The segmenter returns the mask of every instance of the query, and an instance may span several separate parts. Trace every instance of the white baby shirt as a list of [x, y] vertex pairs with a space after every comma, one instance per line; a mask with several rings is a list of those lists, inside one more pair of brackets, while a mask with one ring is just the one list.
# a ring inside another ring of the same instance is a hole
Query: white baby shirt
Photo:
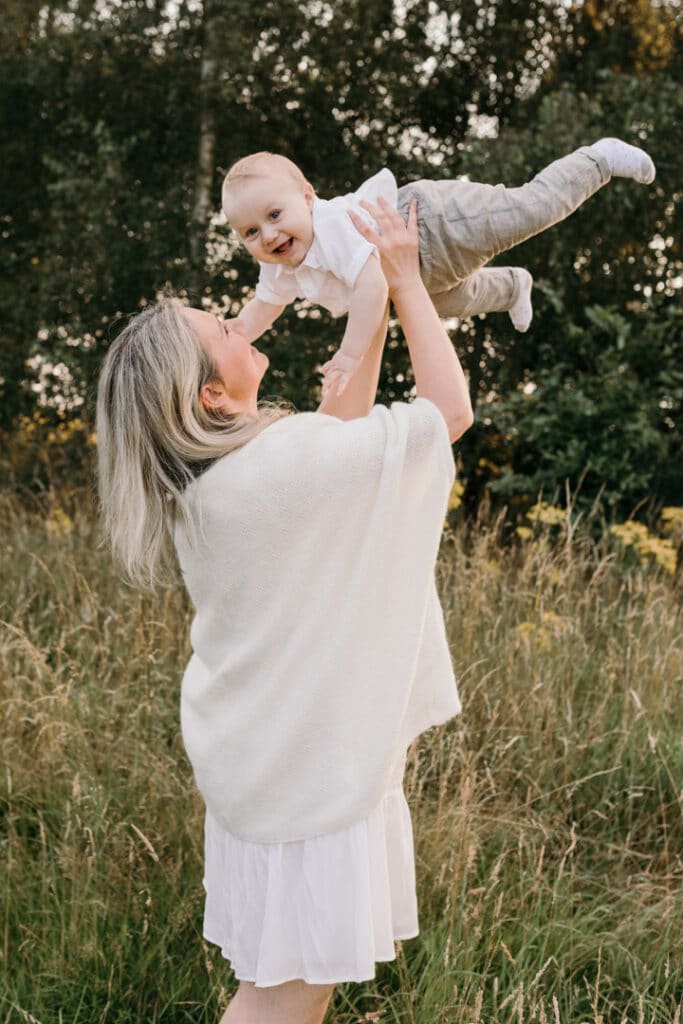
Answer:
[[359, 204], [363, 200], [375, 203], [381, 195], [396, 209], [397, 203], [397, 184], [393, 174], [385, 168], [362, 184], [356, 192], [326, 200], [314, 197], [312, 210], [313, 224], [313, 242], [301, 264], [294, 268], [281, 265], [260, 263], [260, 273], [256, 288], [256, 297], [265, 302], [279, 306], [289, 304], [298, 297], [303, 297], [327, 309], [336, 317], [347, 312], [357, 277], [370, 255], [377, 250], [354, 228], [347, 212], [350, 208], [372, 223], [371, 218]]
[[194, 548], [179, 520], [174, 531], [181, 569], [195, 610], [191, 631], [192, 654], [181, 684], [181, 722], [184, 744], [207, 808], [227, 832], [251, 842], [283, 842], [332, 833], [366, 818], [384, 796], [396, 759], [420, 732], [457, 714], [460, 706], [435, 579], [435, 565], [454, 468], [446, 424], [439, 410], [424, 397], [409, 403], [375, 406], [368, 416], [346, 421], [318, 413], [300, 413], [278, 420], [242, 448], [220, 459], [190, 485], [192, 503], [200, 510], [201, 538]]

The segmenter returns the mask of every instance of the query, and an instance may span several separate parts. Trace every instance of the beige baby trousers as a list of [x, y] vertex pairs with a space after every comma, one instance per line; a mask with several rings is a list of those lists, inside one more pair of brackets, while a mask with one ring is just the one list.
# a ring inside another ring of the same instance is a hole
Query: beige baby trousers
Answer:
[[486, 312], [507, 311], [514, 305], [519, 293], [519, 276], [513, 267], [485, 267], [489, 260], [567, 217], [611, 178], [609, 168], [602, 155], [591, 147], [583, 147], [548, 165], [528, 183], [516, 188], [458, 180], [419, 180], [403, 186], [398, 191], [398, 210], [407, 221], [410, 201], [418, 200], [418, 223], [422, 277], [439, 315], [460, 317]]

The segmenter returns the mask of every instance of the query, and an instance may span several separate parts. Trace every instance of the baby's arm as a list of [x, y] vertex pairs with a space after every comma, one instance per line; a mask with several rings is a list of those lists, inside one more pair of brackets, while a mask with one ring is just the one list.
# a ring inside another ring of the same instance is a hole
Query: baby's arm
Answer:
[[343, 393], [348, 383], [370, 346], [383, 321], [388, 298], [388, 287], [378, 259], [373, 252], [368, 258], [357, 278], [349, 308], [346, 328], [339, 350], [322, 368], [325, 375], [322, 389], [323, 397], [331, 390], [339, 396]]
[[286, 307], [272, 304], [255, 297], [247, 303], [240, 312], [238, 318], [244, 335], [249, 342], [253, 342], [263, 334], [282, 313]]

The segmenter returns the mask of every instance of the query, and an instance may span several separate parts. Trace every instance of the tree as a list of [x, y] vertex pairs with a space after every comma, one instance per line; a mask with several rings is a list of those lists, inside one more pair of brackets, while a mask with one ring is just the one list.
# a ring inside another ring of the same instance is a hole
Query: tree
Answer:
[[[400, 6], [389, 0], [269, 0], [250, 10], [243, 0], [183, 0], [173, 5], [125, 0], [67, 0], [15, 3], [0, 39], [0, 114], [10, 140], [0, 174], [5, 205], [0, 308], [5, 326], [0, 356], [0, 428], [8, 438], [20, 413], [30, 415], [38, 402], [48, 420], [71, 415], [63, 399], [89, 421], [100, 357], [125, 317], [162, 292], [175, 291], [219, 310], [236, 311], [255, 281], [256, 268], [233, 244], [218, 215], [221, 175], [238, 156], [264, 148], [295, 158], [323, 197], [349, 190], [386, 163], [401, 182], [423, 176], [467, 174], [480, 180], [520, 183], [551, 158], [603, 134], [620, 134], [651, 146], [660, 169], [657, 184], [647, 191], [625, 183], [611, 184], [570, 220], [520, 247], [513, 258], [533, 270], [537, 280], [535, 320], [528, 335], [516, 337], [503, 314], [458, 324], [454, 335], [471, 378], [478, 423], [459, 448], [471, 507], [491, 488], [503, 500], [539, 480], [527, 471], [533, 449], [517, 397], [527, 383], [552, 410], [554, 371], [561, 368], [565, 381], [592, 380], [607, 367], [566, 342], [572, 331], [597, 345], [616, 335], [597, 329], [588, 311], [603, 310], [632, 324], [625, 360], [638, 330], [661, 339], [664, 323], [675, 333], [666, 359], [675, 358], [678, 323], [665, 309], [680, 295], [680, 32], [673, 3], [581, 2], [570, 8], [559, 0], [470, 0], [458, 3], [415, 0]], [[342, 325], [299, 302], [264, 340], [271, 358], [272, 391], [311, 409], [319, 394], [315, 369], [339, 343]], [[381, 380], [380, 400], [407, 397], [412, 383], [405, 348], [393, 326]], [[648, 402], [670, 401], [652, 378]], [[560, 481], [549, 465], [542, 484]], [[511, 415], [522, 417], [513, 436], [508, 428]]]

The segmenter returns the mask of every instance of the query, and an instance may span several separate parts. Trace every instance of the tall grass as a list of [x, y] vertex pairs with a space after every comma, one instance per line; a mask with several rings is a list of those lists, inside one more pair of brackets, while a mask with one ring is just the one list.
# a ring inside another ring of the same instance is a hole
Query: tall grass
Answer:
[[[438, 572], [464, 708], [462, 716], [420, 738], [409, 756], [405, 785], [414, 820], [421, 935], [401, 947], [396, 962], [378, 965], [374, 982], [339, 986], [328, 1013], [329, 1024], [375, 1021], [391, 1024], [680, 1022], [683, 993], [683, 646], [679, 594], [660, 568], [625, 563], [617, 552], [581, 531], [552, 540], [544, 530], [517, 546], [503, 547], [495, 523], [446, 534]], [[4, 724], [0, 835], [2, 847], [0, 1019], [5, 1024], [116, 1024], [216, 1021], [236, 982], [218, 951], [201, 940], [202, 809], [181, 744], [178, 717], [179, 680], [188, 652], [189, 606], [180, 586], [146, 597], [121, 583], [97, 541], [89, 499], [73, 497], [65, 512], [47, 501], [31, 512], [9, 497], [0, 508], [4, 547], [0, 616], [0, 682]]]

